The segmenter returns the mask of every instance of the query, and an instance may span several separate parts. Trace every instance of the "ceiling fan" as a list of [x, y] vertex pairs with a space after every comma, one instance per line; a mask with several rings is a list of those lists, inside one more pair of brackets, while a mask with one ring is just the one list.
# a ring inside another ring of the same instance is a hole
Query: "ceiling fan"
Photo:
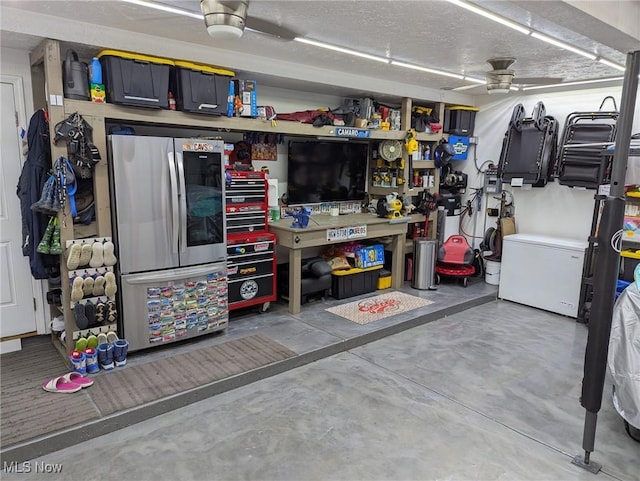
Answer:
[[208, 32], [211, 37], [224, 40], [237, 39], [241, 37], [245, 29], [286, 40], [292, 40], [300, 35], [284, 27], [263, 19], [248, 16], [249, 1], [245, 0], [234, 1], [214, 0], [200, 0], [200, 6]]
[[486, 82], [486, 87], [489, 94], [496, 93], [508, 93], [512, 84], [523, 85], [545, 85], [550, 84], [559, 83], [564, 79], [559, 77], [515, 77], [515, 71], [509, 68], [516, 62], [516, 58], [510, 57], [497, 57], [486, 60], [491, 65], [493, 69], [485, 74]]

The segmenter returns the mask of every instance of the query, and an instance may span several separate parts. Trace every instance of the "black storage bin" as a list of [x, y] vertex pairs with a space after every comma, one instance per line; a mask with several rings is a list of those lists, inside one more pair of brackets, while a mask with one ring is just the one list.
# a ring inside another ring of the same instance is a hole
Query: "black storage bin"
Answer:
[[451, 107], [445, 109], [443, 132], [455, 135], [464, 136], [473, 136], [473, 134], [475, 123], [476, 110], [463, 107]]
[[167, 109], [169, 105], [168, 100], [170, 68], [175, 64], [171, 60], [132, 53], [112, 50], [106, 50], [98, 54], [102, 67], [106, 93], [106, 99], [108, 103], [145, 107]]
[[378, 268], [362, 271], [358, 269], [352, 269], [359, 272], [354, 273], [340, 272], [332, 274], [332, 297], [338, 299], [342, 299], [376, 291], [379, 273], [382, 266], [378, 266]]
[[634, 272], [636, 267], [640, 262], [640, 250], [626, 249], [621, 252], [621, 271], [619, 277], [621, 279], [630, 282], [634, 282]]
[[175, 98], [177, 110], [188, 112], [216, 115], [227, 115], [227, 102], [229, 90], [229, 82], [235, 74], [231, 71], [218, 68], [181, 61], [176, 61], [171, 75], [170, 88]]

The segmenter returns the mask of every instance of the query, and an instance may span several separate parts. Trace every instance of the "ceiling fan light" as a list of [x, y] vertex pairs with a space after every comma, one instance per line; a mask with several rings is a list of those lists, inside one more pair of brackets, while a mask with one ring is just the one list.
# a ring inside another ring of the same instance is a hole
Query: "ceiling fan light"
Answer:
[[487, 85], [487, 90], [488, 94], [508, 94], [510, 91], [510, 86], [500, 85]]
[[207, 31], [211, 37], [222, 40], [235, 40], [242, 36], [245, 26], [245, 22], [247, 14], [247, 3], [243, 1], [233, 2], [222, 2], [215, 0], [201, 0], [200, 4], [204, 19]]
[[235, 26], [227, 25], [219, 25], [214, 24], [210, 25], [207, 25], [207, 31], [210, 36], [215, 39], [222, 40], [236, 40], [242, 37], [243, 33], [243, 29], [239, 28]]

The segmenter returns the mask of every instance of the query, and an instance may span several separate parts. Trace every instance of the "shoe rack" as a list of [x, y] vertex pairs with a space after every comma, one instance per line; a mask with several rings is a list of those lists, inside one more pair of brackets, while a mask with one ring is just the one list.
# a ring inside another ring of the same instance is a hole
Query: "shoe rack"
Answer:
[[[94, 142], [103, 159], [93, 168], [93, 181], [96, 221], [90, 225], [74, 224], [68, 201], [63, 211], [59, 213], [57, 219], [60, 230], [60, 241], [63, 246], [82, 238], [87, 241], [95, 237], [106, 238], [111, 236], [110, 200], [109, 196], [106, 141], [104, 119], [82, 114], [83, 118], [92, 125]], [[50, 39], [46, 39], [30, 53], [34, 109], [45, 108], [48, 114], [50, 131], [69, 115], [65, 110], [62, 68], [63, 57], [60, 42]], [[65, 327], [65, 341], [52, 334], [52, 342], [66, 361], [75, 344], [75, 339], [86, 333], [76, 327], [71, 300], [71, 287], [70, 282], [61, 282], [62, 311]], [[50, 137], [51, 157], [53, 161], [61, 156], [68, 157], [66, 142], [54, 143], [53, 133]], [[63, 280], [69, 279], [69, 270], [66, 265], [66, 258], [64, 252], [60, 257], [60, 275]], [[50, 317], [53, 318], [59, 314], [57, 306], [50, 306]], [[101, 326], [87, 331], [107, 330], [111, 327], [115, 328], [115, 324], [107, 326]]]
[[[117, 332], [117, 324], [118, 316], [116, 308], [116, 295], [118, 287], [116, 283], [114, 268], [117, 261], [111, 252], [105, 255], [105, 246], [113, 246], [111, 237], [76, 239], [66, 241], [66, 255], [62, 258], [66, 260], [68, 287], [70, 294], [68, 303], [64, 304], [65, 310], [70, 310], [73, 318], [72, 330], [68, 330], [68, 324], [66, 324], [66, 341], [74, 345], [79, 338], [102, 333]], [[80, 260], [84, 252], [91, 251], [90, 256], [83, 261], [79, 260], [77, 268], [69, 269], [75, 265], [70, 259], [74, 251], [79, 252]], [[88, 326], [84, 326], [78, 320], [81, 311], [86, 320]], [[89, 314], [89, 305], [93, 312]]]

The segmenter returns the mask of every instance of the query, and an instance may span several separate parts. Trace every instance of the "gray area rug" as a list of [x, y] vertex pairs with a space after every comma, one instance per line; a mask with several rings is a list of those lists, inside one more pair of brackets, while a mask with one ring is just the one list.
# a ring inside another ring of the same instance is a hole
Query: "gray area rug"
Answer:
[[51, 340], [47, 335], [23, 340], [23, 349], [17, 352], [1, 355], [0, 363], [0, 447], [3, 448], [100, 417], [99, 413], [85, 390], [71, 394], [49, 393], [40, 388], [43, 381], [66, 373], [68, 369], [60, 354], [52, 344]]
[[258, 334], [158, 360], [101, 373], [93, 377], [94, 385], [77, 393], [63, 394], [46, 392], [40, 387], [44, 380], [67, 373], [68, 369], [60, 354], [47, 336], [24, 340], [22, 351], [3, 355], [0, 360], [0, 387], [1, 391], [0, 418], [0, 448], [4, 448], [117, 412], [134, 407], [295, 356], [294, 352], [265, 336]]

